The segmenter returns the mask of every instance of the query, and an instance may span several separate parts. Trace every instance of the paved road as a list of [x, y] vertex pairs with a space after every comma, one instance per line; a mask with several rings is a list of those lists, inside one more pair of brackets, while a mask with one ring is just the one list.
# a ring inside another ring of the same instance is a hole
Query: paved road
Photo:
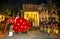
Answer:
[[5, 35], [0, 36], [1, 38], [0, 39], [51, 39], [51, 36], [45, 33], [38, 31], [31, 31], [26, 34], [18, 33], [19, 34], [14, 34], [14, 36], [13, 37], [9, 37], [8, 34], [3, 34]]

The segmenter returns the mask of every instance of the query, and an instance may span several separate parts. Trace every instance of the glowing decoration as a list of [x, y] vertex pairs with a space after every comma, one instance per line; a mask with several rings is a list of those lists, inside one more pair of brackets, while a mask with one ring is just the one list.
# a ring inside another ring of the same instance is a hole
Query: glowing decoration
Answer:
[[55, 25], [54, 32], [56, 34], [60, 33], [59, 32], [58, 25]]
[[24, 22], [23, 24], [25, 24]]
[[19, 21], [22, 22], [22, 20]]
[[51, 32], [51, 28], [50, 27], [52, 26], [48, 25], [47, 32], [49, 35]]
[[23, 28], [23, 26], [20, 27]]
[[32, 12], [34, 11], [29, 12], [31, 11], [25, 11], [24, 14], [24, 18], [28, 20], [28, 22], [31, 18], [34, 22], [35, 27], [38, 27], [39, 25], [39, 12], [36, 11]]
[[0, 15], [0, 22], [1, 22], [5, 20], [5, 16], [4, 15]]
[[60, 33], [59, 32], [59, 30], [56, 30], [56, 34]]
[[47, 33], [50, 34], [51, 33], [51, 29], [49, 29], [51, 28], [47, 29]]
[[22, 18], [18, 18], [12, 19], [14, 18], [9, 18], [6, 23], [7, 25], [9, 22], [9, 21], [13, 24], [13, 28], [14, 32], [22, 32], [26, 31], [30, 29], [30, 24], [26, 19]]
[[26, 29], [26, 26], [25, 27]]

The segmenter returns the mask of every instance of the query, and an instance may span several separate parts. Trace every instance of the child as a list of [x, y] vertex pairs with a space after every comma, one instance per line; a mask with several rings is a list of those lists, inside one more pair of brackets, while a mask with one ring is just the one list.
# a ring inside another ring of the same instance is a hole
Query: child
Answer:
[[56, 35], [57, 34], [59, 33], [58, 26], [56, 23], [54, 31]]
[[51, 28], [50, 23], [47, 27], [47, 33], [50, 34], [51, 32]]

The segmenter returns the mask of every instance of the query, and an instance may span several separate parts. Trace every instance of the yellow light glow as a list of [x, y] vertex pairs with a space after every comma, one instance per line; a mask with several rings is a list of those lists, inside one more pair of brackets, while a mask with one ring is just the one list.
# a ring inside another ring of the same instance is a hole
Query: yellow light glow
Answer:
[[47, 32], [49, 35], [51, 31], [50, 27], [48, 30], [47, 28]]
[[1, 14], [0, 17], [2, 16]]
[[5, 16], [4, 15], [0, 15], [0, 21], [4, 21], [5, 20]]
[[39, 22], [39, 18], [38, 13], [37, 11], [33, 12], [28, 12], [30, 11], [26, 12], [28, 11], [24, 12], [24, 18], [28, 20], [28, 22], [30, 18], [35, 22], [38, 27]]
[[59, 30], [58, 29], [54, 29], [54, 33], [57, 34], [59, 33]]

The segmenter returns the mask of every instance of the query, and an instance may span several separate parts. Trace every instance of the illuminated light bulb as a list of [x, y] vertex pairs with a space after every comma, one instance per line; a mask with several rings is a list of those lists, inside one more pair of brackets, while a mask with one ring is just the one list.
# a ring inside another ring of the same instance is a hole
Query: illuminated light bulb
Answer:
[[26, 29], [26, 26], [25, 27]]
[[25, 24], [24, 22], [23, 24]]
[[22, 25], [21, 28], [23, 27]]
[[18, 25], [19, 25], [19, 24], [18, 23]]
[[16, 23], [16, 22], [15, 21], [15, 23]]
[[19, 21], [22, 22], [22, 20]]
[[17, 27], [16, 28], [17, 30]]

